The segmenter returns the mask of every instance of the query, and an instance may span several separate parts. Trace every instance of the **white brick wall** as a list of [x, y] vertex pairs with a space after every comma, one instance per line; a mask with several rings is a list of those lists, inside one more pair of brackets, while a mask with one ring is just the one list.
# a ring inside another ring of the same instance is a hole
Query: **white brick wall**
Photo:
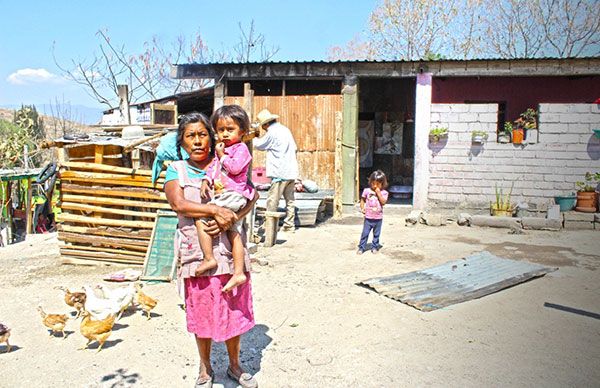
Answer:
[[[600, 171], [600, 139], [594, 137], [592, 129], [600, 128], [600, 107], [595, 104], [540, 104], [538, 144], [517, 145], [497, 143], [496, 136], [498, 104], [431, 104], [431, 128], [440, 126], [449, 128], [448, 142], [430, 146], [429, 190], [428, 199], [430, 205], [443, 204], [453, 204], [457, 206], [485, 206], [494, 200], [494, 189], [496, 185], [506, 191], [514, 182], [513, 201], [540, 205], [552, 202], [554, 196], [568, 194], [575, 191], [575, 181], [581, 180], [586, 171]], [[488, 139], [482, 147], [471, 143], [471, 133], [474, 129], [488, 132]]]

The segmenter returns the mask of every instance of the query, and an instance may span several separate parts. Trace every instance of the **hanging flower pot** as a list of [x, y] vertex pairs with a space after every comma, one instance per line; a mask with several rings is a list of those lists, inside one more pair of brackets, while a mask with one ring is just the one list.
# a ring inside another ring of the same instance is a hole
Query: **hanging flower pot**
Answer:
[[488, 136], [486, 132], [485, 131], [473, 130], [472, 133], [472, 143], [481, 144], [483, 144], [485, 140], [486, 140]]

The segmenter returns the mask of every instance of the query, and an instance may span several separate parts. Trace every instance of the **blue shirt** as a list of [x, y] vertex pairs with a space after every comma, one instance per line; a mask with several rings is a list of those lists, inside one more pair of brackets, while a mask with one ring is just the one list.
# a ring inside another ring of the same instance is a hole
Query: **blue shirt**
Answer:
[[[197, 168], [192, 166], [188, 163], [186, 163], [186, 168], [189, 178], [205, 179], [206, 175], [206, 171]], [[172, 180], [178, 180], [179, 178], [177, 171], [170, 164], [166, 170], [165, 183]]]

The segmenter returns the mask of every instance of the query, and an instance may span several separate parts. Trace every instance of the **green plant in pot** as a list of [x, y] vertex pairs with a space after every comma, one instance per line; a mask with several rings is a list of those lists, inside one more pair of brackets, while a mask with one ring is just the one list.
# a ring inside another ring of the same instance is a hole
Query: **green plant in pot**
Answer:
[[435, 143], [441, 141], [439, 140], [448, 136], [448, 128], [444, 127], [436, 127], [431, 129], [429, 134], [430, 140], [430, 142]]
[[597, 190], [600, 182], [600, 172], [592, 173], [587, 171], [583, 180], [576, 182], [577, 192], [576, 210], [583, 212], [596, 212], [600, 205], [598, 199], [599, 194]]
[[482, 144], [486, 140], [488, 136], [487, 132], [480, 130], [473, 130], [471, 134], [472, 142], [475, 143]]
[[512, 217], [514, 212], [515, 208], [511, 202], [511, 197], [514, 185], [514, 182], [513, 182], [509, 191], [505, 194], [503, 193], [503, 189], [498, 187], [496, 184], [495, 189], [495, 202], [490, 202], [490, 211], [492, 216], [497, 216]]
[[510, 143], [511, 139], [512, 130], [513, 130], [513, 123], [508, 121], [504, 123], [503, 131], [499, 132], [498, 137], [498, 142], [503, 143]]

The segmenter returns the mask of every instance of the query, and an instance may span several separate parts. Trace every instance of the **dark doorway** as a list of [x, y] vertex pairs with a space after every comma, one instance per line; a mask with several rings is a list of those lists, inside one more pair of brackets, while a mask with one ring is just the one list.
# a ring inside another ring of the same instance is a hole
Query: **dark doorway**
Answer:
[[368, 186], [369, 175], [376, 170], [382, 170], [388, 178], [390, 197], [388, 203], [403, 204], [412, 204], [414, 161], [414, 124], [416, 79], [412, 78], [404, 79], [361, 79], [359, 86], [359, 132], [358, 136], [359, 154], [359, 180], [360, 192]]

